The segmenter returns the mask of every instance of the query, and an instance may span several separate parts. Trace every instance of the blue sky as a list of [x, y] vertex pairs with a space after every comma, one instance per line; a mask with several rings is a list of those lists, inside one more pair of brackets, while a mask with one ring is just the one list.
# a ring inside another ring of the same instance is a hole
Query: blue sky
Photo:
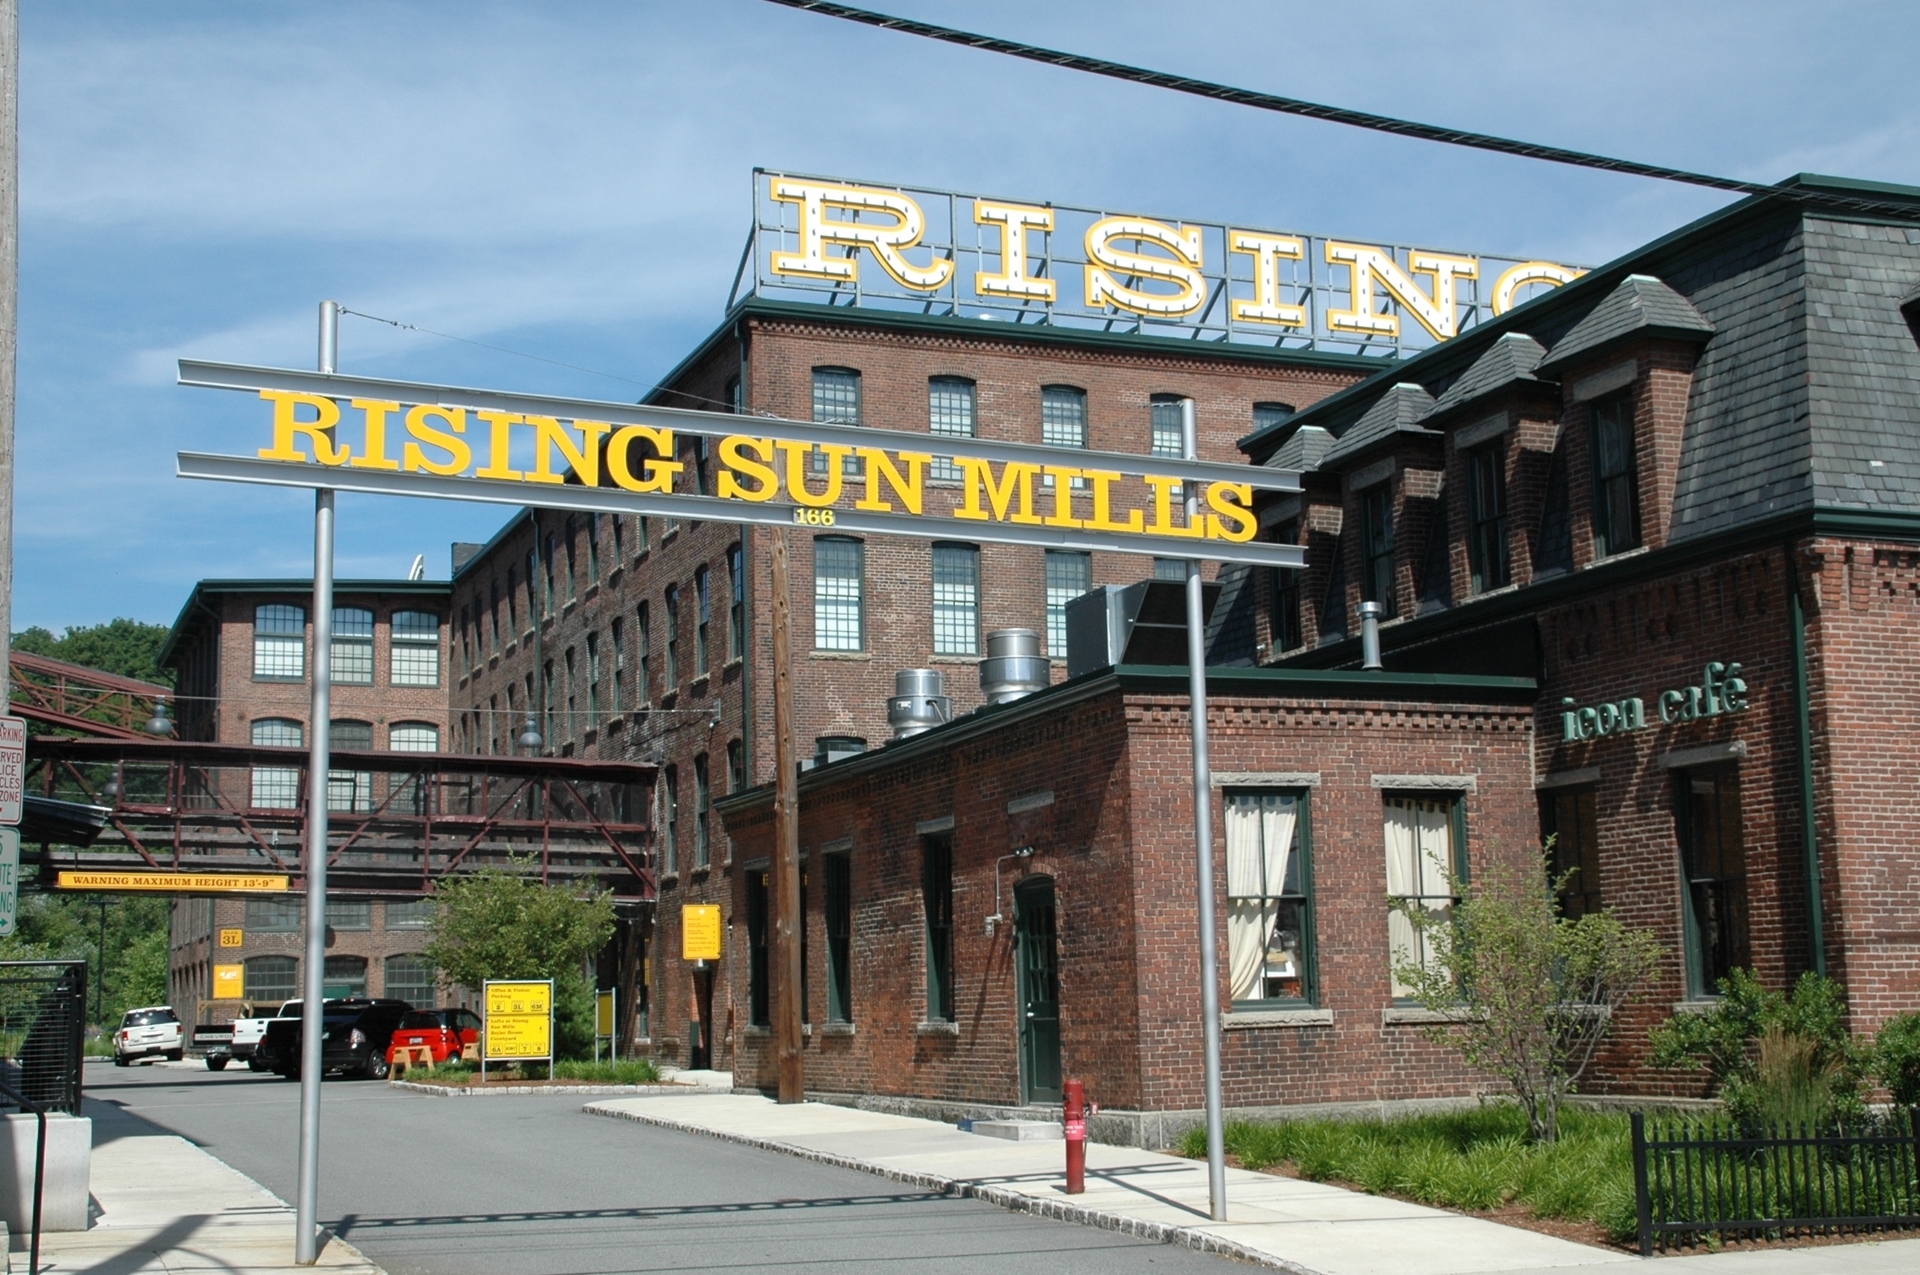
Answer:
[[[607, 398], [636, 398], [718, 322], [750, 217], [750, 170], [757, 165], [1479, 251], [1599, 263], [1725, 202], [1716, 193], [1460, 151], [1209, 103], [876, 31], [747, 0], [678, 4], [124, 3], [23, 0], [22, 203], [15, 628], [173, 617], [198, 577], [305, 575], [311, 568], [310, 495], [176, 480], [175, 450], [244, 451], [257, 445], [258, 407], [241, 397], [174, 386], [179, 356], [310, 367], [319, 299], [600, 371], [598, 376], [345, 318], [343, 371]], [[1920, 106], [1911, 93], [1920, 7], [1901, 4], [1294, 3], [1289, 0], [875, 1], [875, 8], [1286, 94], [1760, 181], [1808, 170], [1920, 185]], [[487, 507], [345, 496], [340, 500], [339, 571], [349, 577], [402, 574], [417, 553], [444, 578], [452, 539], [485, 540], [503, 516]]]

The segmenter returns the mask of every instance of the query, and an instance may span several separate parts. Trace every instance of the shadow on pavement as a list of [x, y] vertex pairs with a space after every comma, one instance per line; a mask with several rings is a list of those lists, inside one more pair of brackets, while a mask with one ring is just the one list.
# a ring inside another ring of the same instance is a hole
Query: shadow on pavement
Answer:
[[501, 1223], [612, 1220], [641, 1220], [709, 1215], [733, 1215], [827, 1208], [858, 1207], [943, 1201], [953, 1198], [937, 1191], [728, 1203], [617, 1208], [537, 1210], [408, 1217], [366, 1217], [356, 1214], [345, 1215], [327, 1228], [344, 1240], [358, 1231], [392, 1230], [416, 1227], [474, 1225]]

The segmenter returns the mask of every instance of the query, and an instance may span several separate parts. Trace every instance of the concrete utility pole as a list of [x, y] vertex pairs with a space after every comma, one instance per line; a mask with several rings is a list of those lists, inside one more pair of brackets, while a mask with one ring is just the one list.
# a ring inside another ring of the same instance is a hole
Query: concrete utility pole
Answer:
[[0, 0], [0, 119], [0, 675], [0, 715], [8, 712], [10, 687], [11, 596], [14, 578], [13, 538], [18, 267], [18, 0]]
[[770, 863], [777, 917], [772, 957], [774, 1001], [773, 1020], [778, 1066], [778, 1101], [784, 1104], [804, 1102], [804, 1070], [802, 1040], [799, 850], [797, 779], [792, 703], [787, 532], [777, 527], [771, 531], [771, 571], [776, 783], [775, 788], [775, 839]]
[[[307, 801], [305, 964], [303, 983], [301, 1076], [297, 1181], [295, 1261], [310, 1266], [318, 1261], [317, 1209], [326, 937], [326, 885], [329, 844], [330, 698], [334, 573], [335, 491], [316, 489], [309, 767]], [[320, 307], [318, 370], [328, 375], [337, 371], [338, 304], [325, 300]]]

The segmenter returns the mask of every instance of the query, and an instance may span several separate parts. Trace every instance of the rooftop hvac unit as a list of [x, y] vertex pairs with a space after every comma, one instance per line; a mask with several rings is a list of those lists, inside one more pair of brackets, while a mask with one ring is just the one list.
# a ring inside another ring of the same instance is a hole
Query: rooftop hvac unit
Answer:
[[895, 694], [888, 701], [888, 721], [894, 740], [909, 738], [949, 721], [952, 716], [952, 701], [944, 692], [942, 674], [938, 669], [901, 669], [895, 673]]
[[1051, 683], [1050, 662], [1040, 651], [1040, 640], [1036, 629], [1010, 628], [989, 632], [986, 636], [987, 656], [979, 662], [980, 686], [988, 705], [1009, 703], [1047, 687]]
[[[1121, 664], [1186, 666], [1188, 659], [1185, 585], [1184, 581], [1144, 580], [1130, 586], [1101, 586], [1069, 602], [1066, 609], [1068, 675], [1072, 677]], [[1203, 624], [1211, 616], [1222, 587], [1216, 582], [1202, 583]]]

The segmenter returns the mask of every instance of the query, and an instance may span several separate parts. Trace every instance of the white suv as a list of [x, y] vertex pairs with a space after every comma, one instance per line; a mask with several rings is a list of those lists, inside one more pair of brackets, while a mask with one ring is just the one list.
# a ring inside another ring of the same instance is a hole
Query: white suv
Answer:
[[127, 1011], [114, 1038], [114, 1065], [123, 1067], [142, 1057], [163, 1057], [178, 1062], [183, 1056], [183, 1034], [181, 1025], [173, 1009], [167, 1005], [134, 1009]]

